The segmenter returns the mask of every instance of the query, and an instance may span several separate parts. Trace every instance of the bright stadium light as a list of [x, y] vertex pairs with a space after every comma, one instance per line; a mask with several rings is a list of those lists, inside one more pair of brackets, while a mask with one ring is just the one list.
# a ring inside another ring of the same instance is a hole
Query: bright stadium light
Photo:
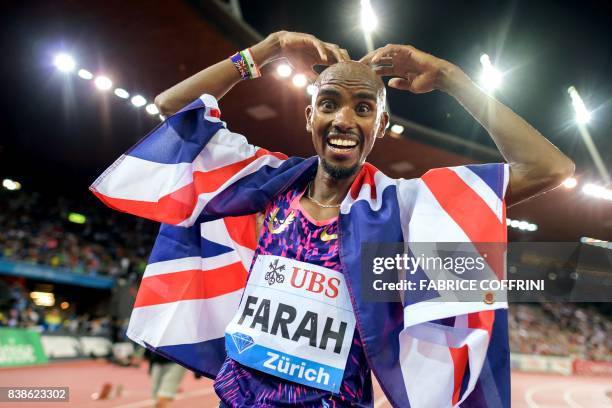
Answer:
[[309, 84], [306, 89], [307, 93], [312, 96], [316, 94], [317, 89], [316, 85], [312, 84]]
[[145, 106], [147, 102], [146, 100], [143, 96], [139, 95], [135, 95], [135, 96], [131, 98], [131, 102], [134, 106], [139, 107]]
[[570, 177], [563, 181], [563, 186], [568, 189], [572, 189], [576, 187], [578, 183], [576, 178], [572, 177]]
[[96, 87], [101, 90], [104, 91], [109, 90], [112, 86], [112, 82], [108, 77], [104, 76], [99, 76], [95, 78], [94, 82]]
[[584, 185], [582, 189], [583, 193], [596, 198], [608, 200], [612, 200], [612, 190], [592, 183], [587, 183], [589, 184]]
[[292, 67], [287, 64], [280, 64], [279, 66], [278, 64], [277, 71], [278, 75], [285, 78], [290, 76], [292, 72]]
[[361, 26], [364, 32], [368, 33], [372, 33], [377, 27], [378, 21], [373, 9], [369, 0], [361, 0]]
[[80, 78], [87, 80], [89, 80], [93, 79], [94, 75], [89, 71], [85, 69], [79, 69], [79, 70], [77, 73]]
[[145, 108], [146, 112], [150, 114], [151, 115], [158, 115], [159, 113], [159, 111], [156, 105], [152, 103], [150, 104], [148, 104]]
[[570, 96], [575, 113], [575, 118], [578, 123], [585, 124], [589, 122], [591, 118], [591, 113], [587, 109], [582, 99], [573, 85], [568, 88], [568, 93]]
[[405, 131], [404, 126], [403, 126], [399, 124], [393, 124], [391, 127], [390, 131], [397, 134], [401, 134]]
[[76, 68], [76, 63], [74, 59], [70, 55], [62, 53], [55, 56], [54, 60], [54, 64], [60, 71], [65, 72], [71, 72]]
[[2, 186], [6, 189], [10, 191], [15, 191], [20, 189], [21, 188], [21, 184], [19, 182], [9, 179], [4, 179], [2, 183]]
[[483, 68], [480, 78], [480, 82], [483, 87], [488, 90], [492, 91], [498, 88], [501, 84], [502, 78], [503, 76], [500, 71], [495, 68], [492, 64], [490, 58], [486, 53], [480, 56], [480, 61]]
[[307, 82], [307, 79], [305, 75], [303, 74], [296, 74], [292, 79], [292, 80], [293, 85], [300, 88], [306, 86]]
[[537, 225], [524, 220], [515, 220], [508, 218], [506, 220], [508, 226], [512, 228], [518, 229], [522, 231], [527, 231], [532, 232], [537, 231], [538, 227]]
[[129, 98], [130, 94], [124, 89], [120, 88], [116, 88], [114, 91], [114, 94], [118, 97], [122, 99], [126, 99]]

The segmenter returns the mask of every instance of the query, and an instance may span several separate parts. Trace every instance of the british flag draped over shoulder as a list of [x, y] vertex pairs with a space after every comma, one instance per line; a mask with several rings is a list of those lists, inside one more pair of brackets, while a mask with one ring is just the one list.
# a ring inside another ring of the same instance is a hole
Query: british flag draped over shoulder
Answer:
[[[214, 379], [225, 357], [224, 332], [237, 310], [245, 285], [256, 245], [254, 234], [256, 213], [263, 210], [271, 199], [291, 186], [311, 178], [317, 166], [317, 158], [291, 158], [250, 145], [243, 136], [231, 132], [221, 120], [217, 102], [212, 96], [204, 95], [165, 121], [114, 163], [91, 186], [91, 191], [110, 207], [162, 223], [137, 296], [128, 331], [131, 339], [199, 373]], [[504, 194], [509, 180], [508, 166], [504, 164], [473, 165], [431, 170], [417, 180], [391, 179], [371, 165], [365, 164], [340, 207], [340, 256], [359, 332], [369, 364], [391, 403], [399, 407], [510, 407], [510, 371], [507, 329], [507, 305], [503, 303], [466, 302], [454, 304], [435, 302], [378, 303], [362, 301], [360, 250], [362, 242], [506, 242]]]

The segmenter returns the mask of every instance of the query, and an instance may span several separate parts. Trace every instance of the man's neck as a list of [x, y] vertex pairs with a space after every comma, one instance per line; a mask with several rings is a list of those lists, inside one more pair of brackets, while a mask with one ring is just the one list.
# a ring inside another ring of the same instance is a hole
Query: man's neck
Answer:
[[349, 177], [341, 179], [334, 178], [324, 170], [321, 164], [319, 164], [310, 193], [312, 197], [321, 203], [332, 205], [340, 204], [348, 192], [359, 171], [359, 170]]

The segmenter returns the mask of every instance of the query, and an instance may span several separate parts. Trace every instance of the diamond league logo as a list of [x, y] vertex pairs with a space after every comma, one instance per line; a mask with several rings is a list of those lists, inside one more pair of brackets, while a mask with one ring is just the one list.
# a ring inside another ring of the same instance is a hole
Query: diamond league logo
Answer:
[[265, 275], [265, 279], [270, 286], [276, 283], [284, 283], [284, 276], [281, 272], [285, 270], [285, 265], [278, 265], [279, 259], [277, 259], [269, 264], [269, 271]]
[[238, 332], [234, 332], [231, 336], [239, 354], [250, 348], [254, 346], [254, 341], [252, 337], [245, 334]]

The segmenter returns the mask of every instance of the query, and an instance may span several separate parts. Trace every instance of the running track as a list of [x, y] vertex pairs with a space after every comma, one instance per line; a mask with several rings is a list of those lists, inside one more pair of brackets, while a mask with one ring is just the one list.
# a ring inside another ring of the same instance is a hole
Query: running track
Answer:
[[[139, 368], [123, 368], [100, 361], [82, 361], [58, 363], [35, 367], [0, 369], [0, 386], [68, 386], [70, 390], [70, 403], [0, 403], [0, 407], [39, 408], [47, 407], [120, 408], [142, 408], [154, 406], [149, 394], [149, 381], [145, 364]], [[522, 373], [514, 372], [512, 379], [513, 408], [612, 408], [612, 378], [600, 377], [571, 377]], [[181, 386], [182, 390], [172, 408], [183, 408], [188, 407], [209, 408], [218, 407], [218, 401], [212, 388], [212, 381], [205, 379], [195, 380], [192, 374], [187, 374]], [[104, 382], [109, 382], [115, 385], [121, 384], [123, 388], [123, 395], [112, 400], [98, 401], [91, 400], [91, 394], [99, 390]], [[375, 389], [375, 408], [390, 407], [376, 384]]]

